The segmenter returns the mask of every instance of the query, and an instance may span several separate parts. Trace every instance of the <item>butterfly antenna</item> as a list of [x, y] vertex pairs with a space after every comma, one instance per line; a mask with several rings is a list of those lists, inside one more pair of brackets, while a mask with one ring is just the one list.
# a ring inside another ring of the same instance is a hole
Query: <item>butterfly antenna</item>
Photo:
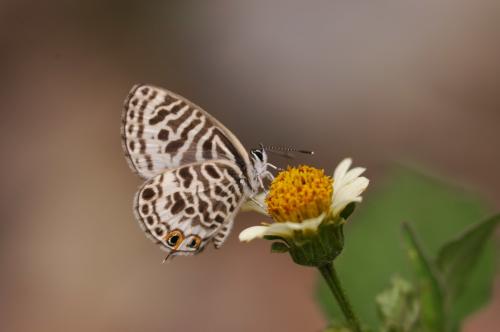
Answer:
[[262, 143], [261, 146], [264, 150], [272, 152], [284, 153], [285, 155], [290, 152], [296, 152], [304, 154], [313, 155], [314, 155], [314, 151], [310, 150], [296, 149], [296, 148], [281, 146], [264, 146]]

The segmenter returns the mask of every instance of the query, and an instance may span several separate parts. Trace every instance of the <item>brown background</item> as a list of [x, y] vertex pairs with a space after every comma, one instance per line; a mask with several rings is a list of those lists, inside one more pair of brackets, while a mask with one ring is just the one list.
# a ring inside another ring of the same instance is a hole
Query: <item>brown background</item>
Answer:
[[[249, 148], [261, 142], [315, 149], [316, 157], [307, 161], [331, 171], [342, 157], [353, 156], [357, 165], [366, 165], [374, 187], [392, 161], [414, 161], [482, 195], [496, 209], [500, 208], [500, 163], [499, 140], [500, 118], [500, 2], [496, 0], [350, 1], [95, 1], [0, 1], [0, 78], [2, 175], [0, 241], [0, 330], [5, 331], [218, 331], [318, 331], [326, 324], [311, 296], [315, 272], [293, 265], [287, 256], [268, 254], [268, 243], [239, 244], [238, 231], [263, 219], [253, 214], [241, 214], [229, 242], [220, 250], [162, 265], [163, 253], [143, 236], [132, 215], [131, 198], [141, 181], [129, 171], [121, 151], [119, 127], [122, 102], [131, 86], [138, 82], [154, 83], [177, 92], [198, 103], [232, 129]], [[500, 306], [498, 290], [494, 304], [467, 322], [465, 331], [491, 331], [500, 325], [498, 313]]]

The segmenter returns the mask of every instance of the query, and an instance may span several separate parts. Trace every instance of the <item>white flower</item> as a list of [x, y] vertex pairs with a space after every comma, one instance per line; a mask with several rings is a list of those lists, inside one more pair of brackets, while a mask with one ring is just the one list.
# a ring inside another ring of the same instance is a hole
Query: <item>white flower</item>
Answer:
[[[277, 222], [267, 225], [256, 226], [250, 227], [242, 231], [239, 236], [240, 241], [244, 242], [248, 242], [257, 238], [262, 238], [265, 236], [279, 236], [285, 238], [289, 238], [293, 236], [296, 231], [308, 232], [309, 231], [315, 232], [327, 215], [333, 219], [338, 218], [340, 214], [349, 203], [362, 201], [361, 195], [369, 184], [369, 180], [365, 177], [361, 176], [366, 169], [359, 167], [349, 169], [352, 163], [352, 159], [348, 158], [342, 161], [336, 168], [333, 175], [333, 194], [327, 199], [332, 199], [330, 203], [325, 206], [329, 207], [318, 216], [300, 221], [291, 221]], [[247, 205], [247, 209], [253, 209], [265, 213], [267, 209], [265, 198], [262, 194], [254, 197], [255, 202], [251, 202]], [[317, 183], [325, 183], [313, 177], [314, 181], [308, 184], [308, 190]], [[291, 211], [295, 216], [302, 211]], [[297, 181], [292, 182], [297, 183]]]
[[338, 216], [347, 205], [352, 202], [361, 202], [362, 200], [361, 194], [365, 191], [370, 181], [365, 177], [360, 176], [365, 172], [365, 168], [358, 167], [348, 170], [352, 163], [351, 158], [346, 158], [337, 166], [334, 172], [333, 193], [331, 209], [334, 216]]

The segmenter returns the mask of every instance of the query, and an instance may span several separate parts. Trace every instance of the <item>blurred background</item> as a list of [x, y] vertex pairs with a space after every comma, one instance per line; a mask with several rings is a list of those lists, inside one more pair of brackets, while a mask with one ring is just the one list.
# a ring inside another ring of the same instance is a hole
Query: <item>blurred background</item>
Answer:
[[[77, 0], [57, 1], [1, 0], [0, 5], [0, 144], [3, 151], [0, 238], [0, 327], [1, 331], [107, 331], [189, 331], [202, 329], [212, 331], [320, 331], [327, 323], [314, 300], [315, 271], [298, 267], [285, 255], [269, 255], [269, 242], [239, 243], [236, 235], [244, 228], [262, 221], [258, 215], [241, 213], [229, 241], [220, 251], [208, 250], [201, 256], [177, 259], [162, 266], [163, 252], [145, 238], [132, 215], [132, 197], [142, 181], [129, 170], [120, 146], [120, 121], [122, 103], [132, 85], [147, 82], [173, 90], [202, 106], [231, 129], [249, 149], [263, 143], [313, 149], [316, 153], [312, 159], [297, 159], [293, 163], [306, 162], [332, 171], [340, 159], [352, 155], [356, 165], [367, 166], [372, 185], [365, 199], [383, 180], [394, 161], [418, 165], [482, 197], [491, 210], [500, 209], [500, 159], [499, 140], [500, 118], [500, 2], [496, 0], [425, 0], [413, 2], [389, 0], [366, 2], [337, 0], [321, 1], [175, 1]], [[497, 280], [496, 295], [489, 305], [466, 321], [465, 331], [492, 331], [499, 326], [500, 286]]]

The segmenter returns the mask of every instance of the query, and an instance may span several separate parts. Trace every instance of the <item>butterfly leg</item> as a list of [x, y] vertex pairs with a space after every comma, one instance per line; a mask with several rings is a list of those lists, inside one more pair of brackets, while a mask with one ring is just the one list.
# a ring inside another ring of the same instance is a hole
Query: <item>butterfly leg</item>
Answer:
[[270, 163], [265, 164], [275, 170], [279, 171], [283, 171], [284, 169], [280, 167], [274, 165]]
[[261, 174], [259, 174], [258, 178], [260, 186], [266, 193], [267, 196], [267, 191], [264, 186], [263, 179], [264, 176], [261, 172]]
[[[266, 177], [271, 181], [273, 181], [275, 177], [271, 172], [266, 169], [262, 174], [262, 178], [266, 178]], [[283, 168], [276, 166], [270, 163], [267, 163], [266, 165], [271, 168], [275, 170], [280, 171], [280, 172], [284, 170]]]
[[274, 179], [274, 175], [270, 172], [266, 170], [259, 174], [258, 178], [260, 186], [264, 191], [266, 194], [267, 196], [268, 191], [264, 185], [264, 184], [263, 180], [267, 178], [268, 179], [272, 182]]
[[274, 176], [271, 172], [266, 170], [263, 174], [263, 177], [267, 177], [270, 181], [273, 181], [275, 177]]
[[259, 201], [255, 198], [256, 195], [252, 196], [250, 196], [249, 199], [260, 208], [265, 211], [266, 211], [266, 207]]

